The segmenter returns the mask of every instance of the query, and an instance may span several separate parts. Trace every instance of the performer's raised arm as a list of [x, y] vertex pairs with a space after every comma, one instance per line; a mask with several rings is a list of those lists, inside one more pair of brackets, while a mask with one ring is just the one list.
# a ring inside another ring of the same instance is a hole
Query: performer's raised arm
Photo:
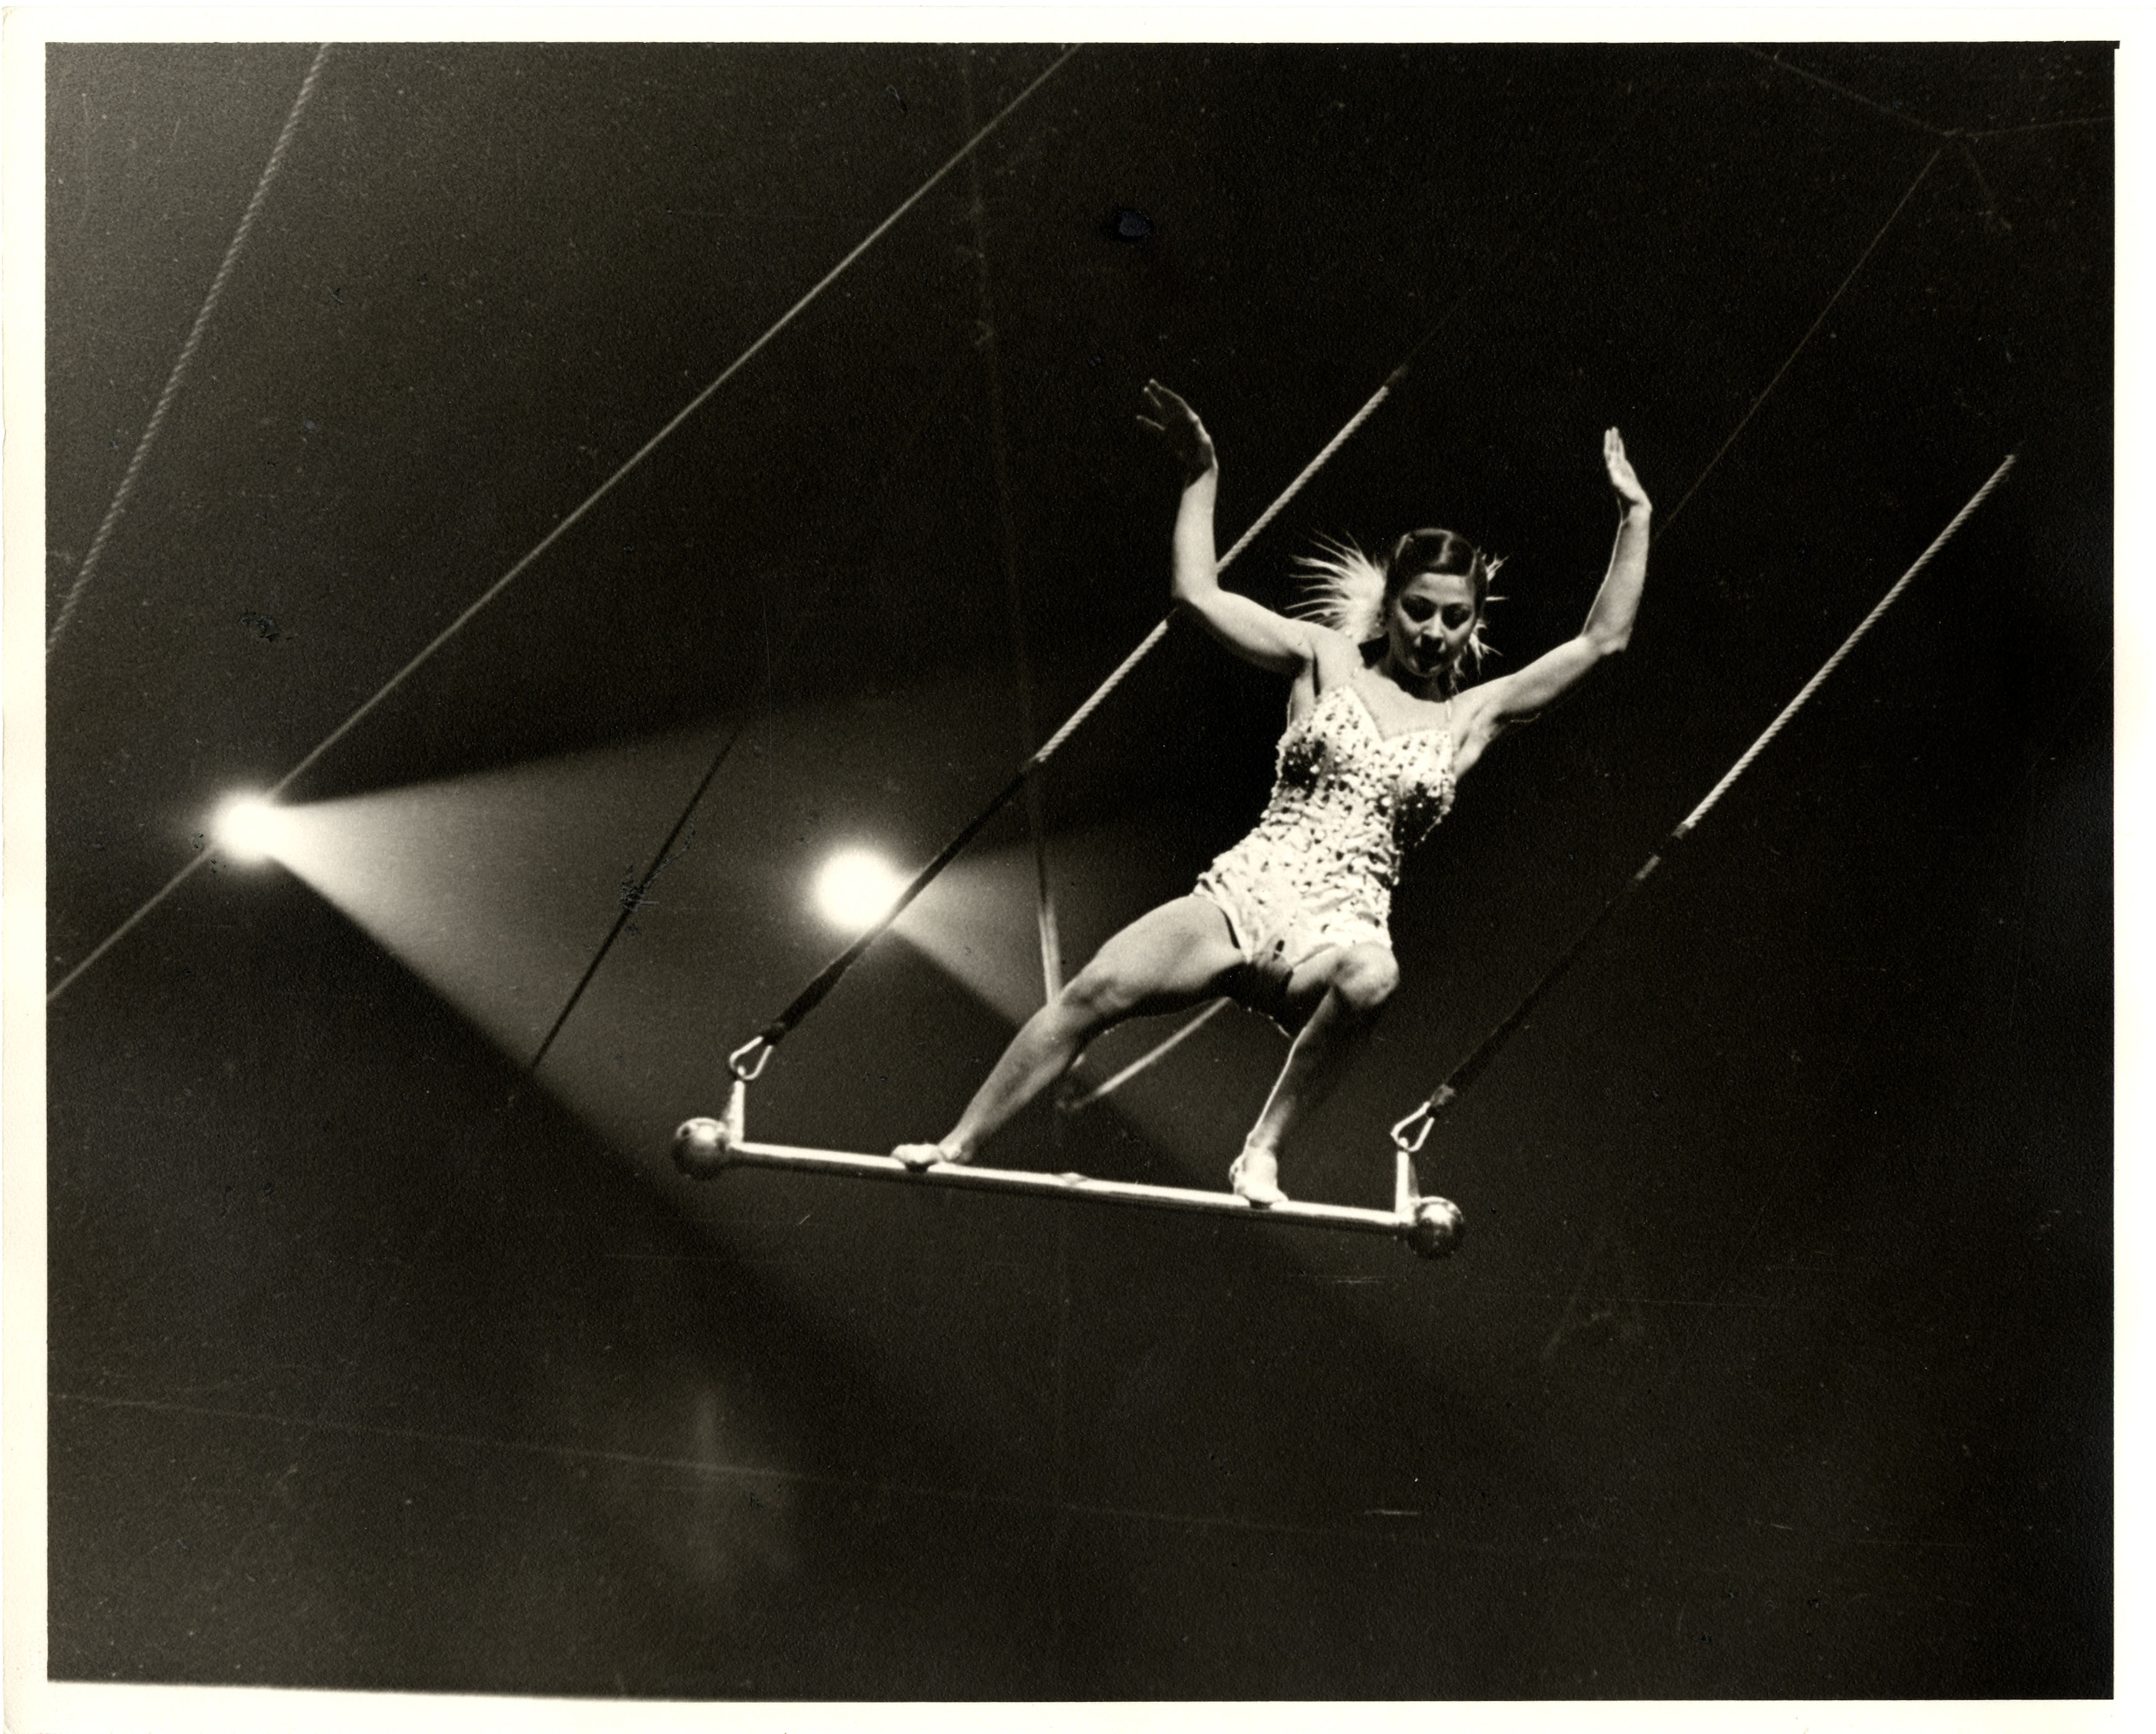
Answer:
[[1475, 722], [1482, 740], [1536, 716], [1567, 692], [1602, 660], [1626, 649], [1644, 589], [1650, 532], [1651, 504], [1627, 458], [1619, 430], [1612, 427], [1604, 433], [1603, 451], [1607, 474], [1620, 506], [1620, 518], [1609, 565], [1579, 634], [1514, 673], [1482, 683], [1476, 691]]
[[1214, 444], [1194, 410], [1175, 392], [1150, 380], [1143, 390], [1151, 416], [1139, 416], [1140, 423], [1158, 434], [1181, 466], [1184, 486], [1173, 532], [1173, 596], [1175, 602], [1232, 653], [1262, 668], [1294, 676], [1310, 666], [1316, 654], [1314, 639], [1324, 628], [1286, 617], [1246, 597], [1224, 590], [1219, 584], [1214, 519], [1219, 473]]

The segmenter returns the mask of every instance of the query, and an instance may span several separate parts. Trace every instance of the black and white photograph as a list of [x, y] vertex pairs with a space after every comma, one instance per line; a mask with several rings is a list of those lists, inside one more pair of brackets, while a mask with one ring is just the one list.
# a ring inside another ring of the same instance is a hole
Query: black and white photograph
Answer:
[[613, 1706], [1173, 1703], [2046, 1703], [2025, 1726], [2093, 1727], [2115, 1696], [2114, 828], [2115, 38], [1562, 40], [1437, 14], [1355, 40], [747, 40], [714, 14], [663, 39], [331, 39], [336, 15], [196, 40], [14, 28], [8, 128], [43, 155], [9, 221], [9, 1689], [126, 1709], [128, 1688], [357, 1694], [372, 1727], [411, 1695]]

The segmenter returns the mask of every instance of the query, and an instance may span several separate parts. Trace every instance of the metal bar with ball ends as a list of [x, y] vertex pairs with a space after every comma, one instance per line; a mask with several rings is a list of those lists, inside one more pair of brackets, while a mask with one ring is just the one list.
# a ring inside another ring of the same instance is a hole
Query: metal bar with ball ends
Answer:
[[1423, 1258], [1443, 1257], [1455, 1249], [1463, 1225], [1460, 1213], [1450, 1200], [1420, 1195], [1410, 1156], [1403, 1147], [1397, 1153], [1394, 1208], [1389, 1211], [1293, 1201], [1260, 1206], [1231, 1193], [1100, 1180], [1078, 1175], [994, 1169], [945, 1162], [916, 1170], [894, 1157], [751, 1141], [745, 1134], [745, 1084], [735, 1081], [724, 1118], [693, 1117], [678, 1128], [672, 1147], [675, 1166], [691, 1178], [709, 1179], [733, 1167], [752, 1167], [904, 1183], [948, 1186], [1262, 1220], [1281, 1224], [1379, 1234], [1404, 1242]]

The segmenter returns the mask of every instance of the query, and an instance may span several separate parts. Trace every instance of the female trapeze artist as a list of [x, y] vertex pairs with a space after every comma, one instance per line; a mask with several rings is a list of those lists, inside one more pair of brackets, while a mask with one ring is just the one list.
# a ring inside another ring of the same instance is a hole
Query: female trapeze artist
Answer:
[[1292, 1126], [1325, 1097], [1395, 988], [1399, 975], [1388, 929], [1390, 899], [1404, 857], [1449, 811], [1456, 782], [1503, 732], [1534, 717], [1627, 643], [1645, 583], [1651, 507], [1614, 428], [1604, 433], [1602, 456], [1621, 512], [1610, 564], [1579, 634], [1514, 673], [1463, 686], [1462, 675], [1485, 652], [1481, 632], [1495, 562], [1459, 534], [1418, 529], [1401, 537], [1381, 567], [1349, 544], [1306, 561], [1318, 579], [1308, 618], [1283, 615], [1218, 584], [1214, 523], [1219, 472], [1213, 443], [1194, 410], [1171, 390], [1148, 382], [1142, 418], [1180, 464], [1184, 484], [1173, 534], [1173, 601], [1237, 656], [1290, 679], [1290, 721], [1278, 746], [1276, 787], [1255, 828], [1202, 874], [1193, 893], [1151, 911], [1109, 940], [1086, 967], [1023, 1026], [950, 1132], [937, 1143], [901, 1145], [893, 1153], [912, 1167], [963, 1162], [1041, 1090], [1065, 1075], [1094, 1036], [1131, 1017], [1168, 1013], [1224, 995], [1271, 1017], [1295, 1038], [1282, 1070], [1229, 1174], [1234, 1192], [1256, 1206], [1282, 1203], [1277, 1159]]

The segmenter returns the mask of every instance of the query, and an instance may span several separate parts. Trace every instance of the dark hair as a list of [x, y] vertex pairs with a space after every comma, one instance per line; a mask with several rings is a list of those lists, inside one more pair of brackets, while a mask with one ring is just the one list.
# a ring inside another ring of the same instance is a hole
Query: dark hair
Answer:
[[1408, 531], [1396, 541], [1386, 562], [1383, 599], [1388, 606], [1413, 578], [1425, 574], [1465, 576], [1470, 580], [1476, 613], [1479, 616], [1489, 598], [1491, 582], [1497, 565], [1466, 537], [1449, 530], [1428, 528]]

